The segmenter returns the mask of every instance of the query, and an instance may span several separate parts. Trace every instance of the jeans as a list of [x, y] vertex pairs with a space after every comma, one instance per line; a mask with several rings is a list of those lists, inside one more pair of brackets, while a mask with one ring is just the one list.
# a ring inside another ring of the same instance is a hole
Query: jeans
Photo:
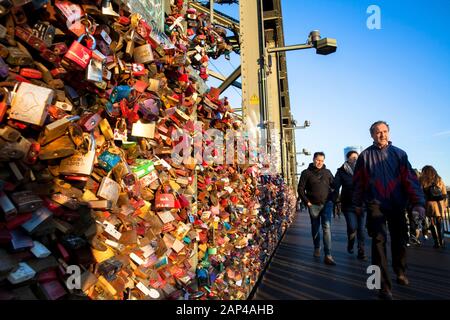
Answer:
[[354, 244], [356, 237], [358, 241], [358, 250], [364, 250], [365, 235], [366, 217], [366, 212], [363, 211], [358, 217], [354, 211], [345, 211], [344, 214], [346, 220], [347, 228], [347, 232], [349, 245], [352, 249]]
[[331, 220], [333, 208], [333, 201], [329, 201], [322, 205], [314, 205], [314, 204], [309, 207], [309, 211], [311, 222], [311, 228], [314, 245], [315, 249], [320, 248], [320, 225], [322, 225], [324, 250], [325, 255], [331, 255]]
[[388, 229], [390, 234], [391, 242], [392, 266], [397, 276], [405, 274], [406, 268], [406, 258], [407, 228], [405, 210], [395, 210], [389, 211], [381, 210], [379, 204], [368, 204], [367, 211], [367, 227], [369, 236], [372, 237], [372, 264], [380, 267], [381, 275], [381, 286], [390, 290], [392, 287], [392, 282], [389, 274], [386, 247]]

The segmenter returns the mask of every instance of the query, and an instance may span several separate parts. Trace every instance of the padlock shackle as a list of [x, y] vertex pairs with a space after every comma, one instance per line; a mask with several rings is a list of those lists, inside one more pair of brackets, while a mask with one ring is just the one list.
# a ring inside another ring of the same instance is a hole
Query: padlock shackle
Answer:
[[81, 35], [80, 35], [77, 41], [77, 42], [81, 43], [81, 42], [86, 35], [93, 41], [92, 47], [90, 49], [88, 46], [88, 49], [92, 50], [92, 51], [96, 49], [96, 39], [92, 36], [93, 35], [89, 33], [85, 33]]

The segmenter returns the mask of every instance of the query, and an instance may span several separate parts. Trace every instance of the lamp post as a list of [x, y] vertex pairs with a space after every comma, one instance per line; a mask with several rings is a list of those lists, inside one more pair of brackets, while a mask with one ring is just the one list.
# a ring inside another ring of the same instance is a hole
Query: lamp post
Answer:
[[303, 147], [302, 152], [298, 152], [295, 154], [300, 155], [304, 155], [308, 156], [311, 155], [311, 152], [305, 148], [304, 149]]
[[[278, 62], [278, 53], [283, 52], [295, 50], [300, 50], [316, 48], [316, 54], [325, 55], [333, 53], [337, 50], [337, 43], [336, 39], [332, 38], [321, 38], [319, 30], [315, 30], [310, 32], [306, 43], [288, 46], [280, 47], [276, 47], [266, 48], [267, 54], [275, 53]], [[280, 146], [281, 150], [281, 167], [283, 178], [285, 171], [290, 172], [290, 169], [293, 165], [285, 162], [288, 162], [287, 152], [284, 151], [285, 147], [282, 142]], [[310, 122], [306, 120], [304, 126], [296, 126], [288, 128], [283, 128], [283, 123], [282, 116], [280, 116], [280, 135], [281, 141], [284, 141], [284, 130], [288, 130], [303, 129], [310, 126]], [[264, 77], [262, 82], [261, 80], [261, 86], [265, 88], [265, 79]], [[264, 102], [263, 106], [264, 110], [268, 107]], [[290, 176], [287, 180], [292, 180]], [[280, 115], [281, 113], [281, 105], [280, 107]]]

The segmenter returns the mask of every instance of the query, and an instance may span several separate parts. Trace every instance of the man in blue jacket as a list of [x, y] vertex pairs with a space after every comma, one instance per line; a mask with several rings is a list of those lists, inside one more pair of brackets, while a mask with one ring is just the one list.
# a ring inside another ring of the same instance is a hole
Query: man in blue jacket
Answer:
[[373, 145], [364, 150], [358, 158], [353, 178], [355, 188], [353, 198], [356, 213], [361, 214], [364, 202], [367, 208], [367, 225], [368, 233], [372, 238], [372, 264], [380, 267], [381, 275], [381, 283], [380, 298], [392, 300], [392, 283], [389, 275], [386, 250], [387, 232], [387, 225], [390, 233], [393, 268], [397, 276], [397, 283], [407, 286], [409, 282], [405, 274], [406, 266], [407, 225], [405, 212], [408, 200], [412, 205], [414, 214], [424, 217], [425, 213], [424, 207], [425, 201], [423, 192], [409, 162], [406, 152], [392, 145], [389, 139], [389, 125], [383, 121], [376, 121], [370, 128], [370, 133], [374, 141]]

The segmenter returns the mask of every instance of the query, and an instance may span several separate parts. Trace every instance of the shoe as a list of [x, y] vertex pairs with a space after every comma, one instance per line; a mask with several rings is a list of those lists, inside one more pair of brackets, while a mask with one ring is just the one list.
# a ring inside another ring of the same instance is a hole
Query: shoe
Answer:
[[314, 257], [320, 257], [320, 248], [315, 248], [314, 252], [313, 256], [314, 254]]
[[392, 292], [388, 289], [380, 289], [379, 292], [378, 297], [382, 300], [393, 300]]
[[364, 250], [358, 250], [358, 252], [357, 259], [361, 260], [366, 261], [368, 260], [367, 256], [365, 254]]
[[438, 243], [435, 243], [433, 246], [433, 248], [437, 248], [436, 249], [441, 247], [442, 246]]
[[353, 244], [352, 246], [349, 242], [347, 246], [347, 251], [349, 254], [353, 254], [354, 253]]
[[397, 283], [401, 285], [405, 285], [405, 286], [409, 285], [409, 281], [407, 277], [404, 275], [399, 275], [397, 278]]
[[324, 261], [325, 264], [330, 265], [334, 265], [332, 266], [336, 265], [336, 263], [332, 257], [333, 256], [325, 256]]

